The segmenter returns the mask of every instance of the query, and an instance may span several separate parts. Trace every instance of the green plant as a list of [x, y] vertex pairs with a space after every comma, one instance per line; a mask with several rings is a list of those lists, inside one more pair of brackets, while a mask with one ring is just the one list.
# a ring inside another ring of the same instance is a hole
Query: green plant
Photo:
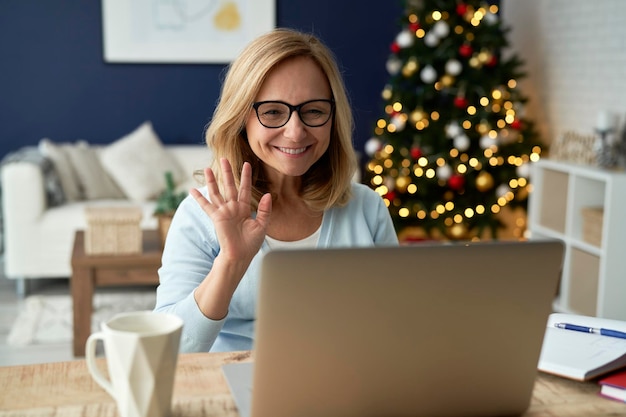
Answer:
[[183, 199], [187, 196], [187, 192], [176, 192], [172, 173], [168, 170], [165, 174], [166, 189], [158, 196], [157, 203], [154, 214], [159, 215], [172, 215], [176, 210]]

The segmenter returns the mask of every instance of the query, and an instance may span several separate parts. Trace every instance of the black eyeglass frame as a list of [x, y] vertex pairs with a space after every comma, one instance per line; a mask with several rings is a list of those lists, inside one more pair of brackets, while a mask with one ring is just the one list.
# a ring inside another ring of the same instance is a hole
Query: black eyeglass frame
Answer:
[[[297, 105], [292, 105], [283, 101], [277, 100], [272, 100], [256, 102], [251, 105], [254, 109], [257, 116], [257, 119], [262, 126], [272, 129], [276, 128], [280, 128], [286, 125], [289, 121], [294, 111], [297, 112], [301, 122], [305, 125], [309, 127], [320, 127], [326, 124], [332, 117], [334, 113], [335, 109], [335, 103], [333, 99], [315, 99], [306, 101]], [[286, 120], [282, 125], [276, 126], [268, 126], [263, 123], [259, 114], [258, 110], [260, 106], [269, 103], [273, 103], [285, 105], [289, 108], [289, 115]], [[325, 102], [330, 104], [331, 106], [328, 119], [326, 119], [322, 124], [311, 125], [304, 121], [300, 112], [301, 108], [306, 105], [313, 102]]]

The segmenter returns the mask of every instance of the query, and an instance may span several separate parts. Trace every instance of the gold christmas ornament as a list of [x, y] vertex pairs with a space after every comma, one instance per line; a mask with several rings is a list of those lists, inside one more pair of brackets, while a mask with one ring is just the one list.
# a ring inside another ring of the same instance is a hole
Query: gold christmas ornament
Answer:
[[406, 78], [410, 77], [416, 72], [418, 68], [416, 64], [412, 62], [409, 61], [402, 69], [402, 75]]
[[418, 122], [424, 119], [426, 115], [425, 114], [421, 109], [415, 109], [410, 115], [410, 120], [414, 123]]
[[518, 189], [518, 191], [515, 195], [516, 200], [519, 201], [523, 201], [527, 199], [529, 194], [527, 186], [522, 188]]
[[494, 180], [492, 176], [492, 175], [485, 171], [481, 171], [478, 175], [476, 179], [476, 186], [477, 190], [481, 192], [485, 192], [493, 188], [494, 184]]
[[405, 193], [407, 189], [411, 182], [410, 178], [406, 176], [401, 176], [396, 179], [395, 186], [396, 190], [401, 193]]
[[468, 231], [467, 226], [463, 223], [455, 223], [455, 224], [448, 228], [447, 231], [448, 236], [453, 239], [458, 240], [465, 239], [467, 236]]
[[478, 132], [482, 135], [487, 134], [490, 130], [490, 126], [488, 122], [484, 120], [482, 120], [477, 127]]
[[478, 69], [482, 67], [482, 64], [479, 59], [475, 56], [474, 55], [471, 59], [470, 57], [469, 63], [471, 67]]
[[386, 86], [383, 90], [381, 94], [382, 98], [386, 100], [390, 100], [392, 96], [392, 87], [390, 86]]
[[483, 64], [487, 63], [492, 57], [492, 55], [488, 50], [484, 50], [484, 48], [478, 55], [478, 57], [479, 61]]
[[456, 79], [452, 76], [447, 74], [441, 77], [441, 82], [444, 87], [449, 87], [453, 85], [455, 80]]

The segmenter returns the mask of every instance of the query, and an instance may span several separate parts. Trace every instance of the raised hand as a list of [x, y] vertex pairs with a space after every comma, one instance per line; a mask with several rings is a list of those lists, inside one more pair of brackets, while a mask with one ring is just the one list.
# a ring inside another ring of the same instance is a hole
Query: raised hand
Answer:
[[220, 162], [223, 181], [223, 195], [219, 190], [214, 173], [210, 168], [205, 168], [205, 176], [209, 199], [205, 198], [198, 190], [192, 189], [190, 193], [214, 223], [220, 246], [220, 256], [227, 261], [242, 262], [247, 266], [259, 250], [264, 239], [271, 212], [271, 195], [265, 194], [259, 202], [256, 218], [252, 218], [250, 209], [251, 195], [251, 166], [247, 162], [243, 164], [239, 191], [235, 184], [231, 165], [227, 159], [223, 158]]

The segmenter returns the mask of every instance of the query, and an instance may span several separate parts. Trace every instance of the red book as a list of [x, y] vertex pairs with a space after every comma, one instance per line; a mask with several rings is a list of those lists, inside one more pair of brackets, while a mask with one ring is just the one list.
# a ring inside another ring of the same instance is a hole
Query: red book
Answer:
[[626, 369], [622, 369], [622, 370], [612, 374], [598, 381], [601, 387], [600, 395], [613, 399], [621, 401], [626, 403]]

